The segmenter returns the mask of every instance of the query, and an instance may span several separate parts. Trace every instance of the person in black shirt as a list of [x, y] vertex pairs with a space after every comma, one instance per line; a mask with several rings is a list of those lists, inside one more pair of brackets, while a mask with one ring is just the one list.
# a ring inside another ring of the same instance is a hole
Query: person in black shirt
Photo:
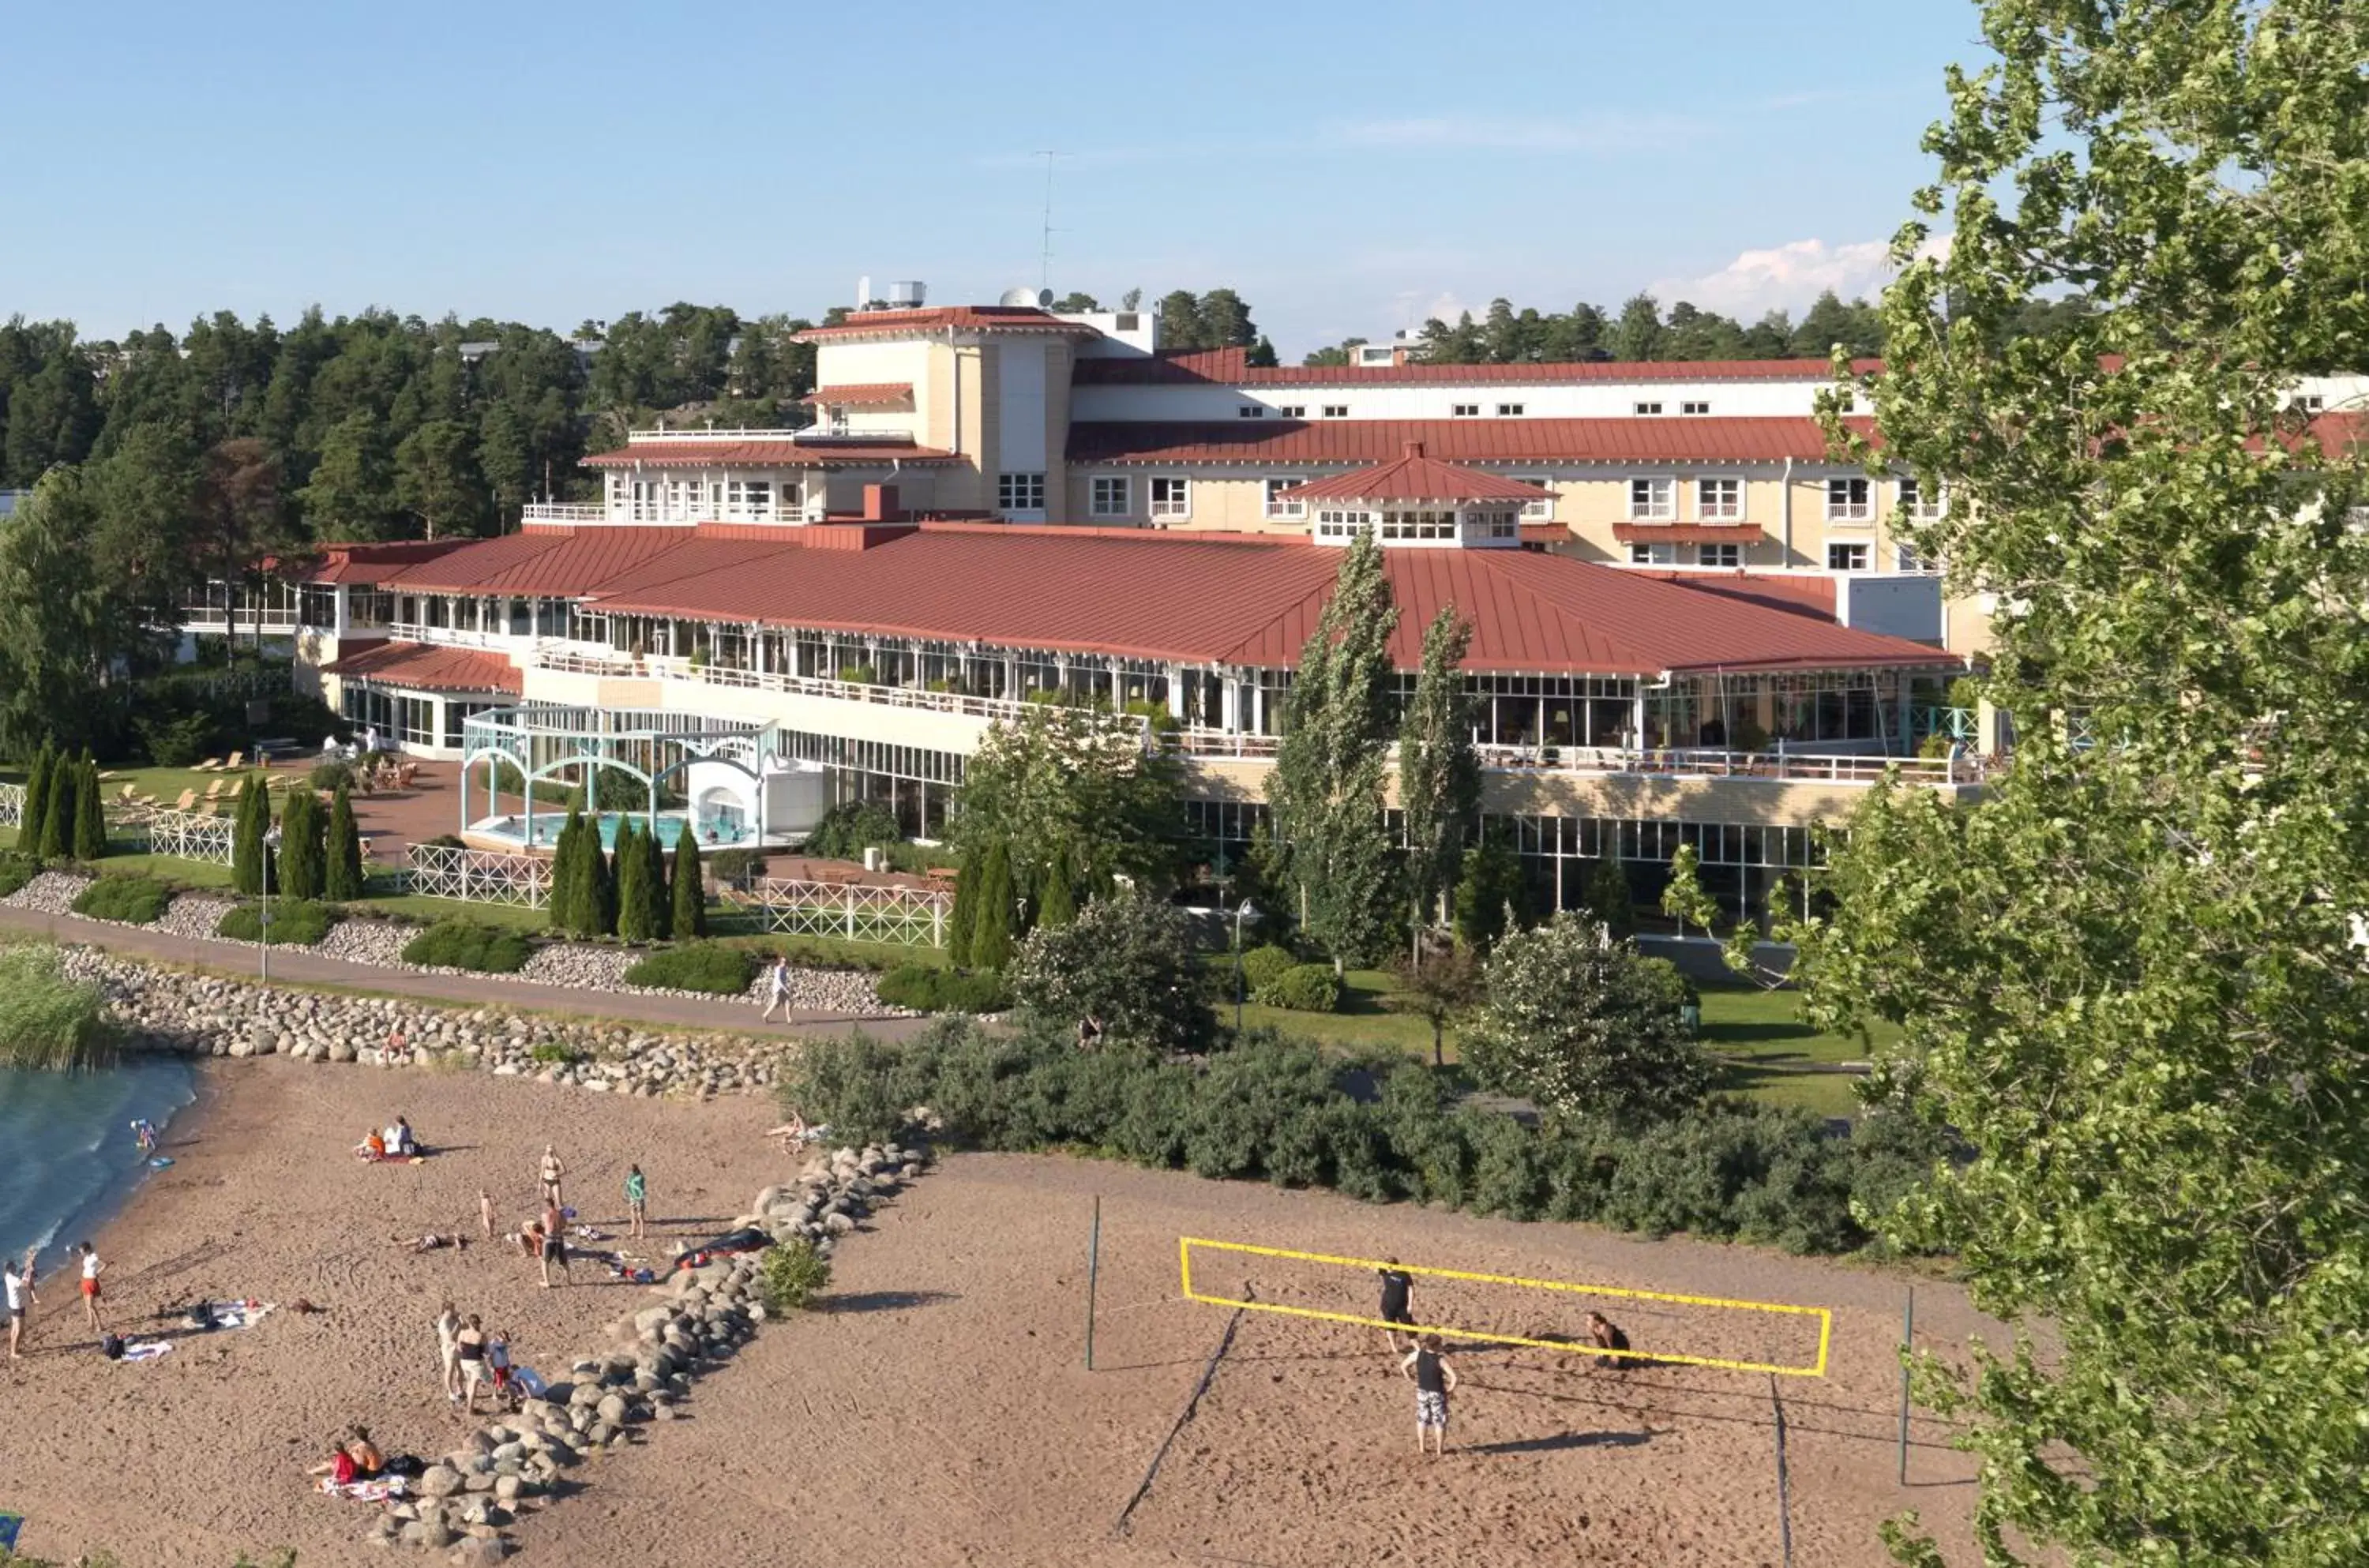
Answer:
[[1418, 1452], [1425, 1451], [1426, 1433], [1431, 1435], [1433, 1452], [1443, 1457], [1448, 1413], [1448, 1399], [1458, 1384], [1458, 1374], [1446, 1358], [1440, 1335], [1434, 1333], [1423, 1335], [1402, 1362], [1402, 1374], [1414, 1383], [1417, 1395], [1417, 1432]]
[[1626, 1372], [1638, 1363], [1628, 1353], [1631, 1348], [1630, 1341], [1624, 1331], [1597, 1311], [1590, 1311], [1588, 1318], [1590, 1342], [1601, 1352], [1614, 1352], [1619, 1354], [1599, 1355], [1595, 1358], [1599, 1365], [1608, 1365], [1616, 1371]]
[[[1387, 1324], [1406, 1325], [1411, 1329], [1413, 1323], [1411, 1308], [1412, 1276], [1398, 1266], [1398, 1259], [1392, 1257], [1385, 1260], [1390, 1266], [1379, 1271], [1380, 1282], [1380, 1316]], [[1386, 1345], [1391, 1354], [1400, 1354], [1400, 1347], [1394, 1329], [1385, 1328]], [[1409, 1343], [1412, 1348], [1414, 1336], [1410, 1333]]]

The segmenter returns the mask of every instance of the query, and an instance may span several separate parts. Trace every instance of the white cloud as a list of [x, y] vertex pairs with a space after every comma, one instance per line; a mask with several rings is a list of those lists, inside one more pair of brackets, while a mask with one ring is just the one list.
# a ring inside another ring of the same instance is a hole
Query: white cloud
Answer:
[[1772, 309], [1800, 310], [1829, 289], [1845, 300], [1875, 294], [1894, 274], [1888, 241], [1866, 241], [1832, 245], [1814, 237], [1768, 248], [1745, 250], [1722, 269], [1698, 277], [1664, 279], [1652, 283], [1649, 291], [1666, 306], [1680, 300], [1750, 321]]
[[1670, 143], [1698, 133], [1699, 124], [1677, 116], [1656, 114], [1638, 116], [1593, 116], [1576, 120], [1539, 118], [1424, 117], [1345, 122], [1328, 128], [1327, 139], [1352, 147], [1411, 150], [1481, 150], [1522, 153], [1595, 153]]

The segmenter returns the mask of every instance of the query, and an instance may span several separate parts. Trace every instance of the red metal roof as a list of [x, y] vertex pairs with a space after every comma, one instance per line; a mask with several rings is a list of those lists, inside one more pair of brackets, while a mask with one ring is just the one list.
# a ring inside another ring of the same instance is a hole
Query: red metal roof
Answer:
[[835, 405], [850, 406], [890, 406], [912, 401], [914, 389], [910, 383], [855, 383], [820, 387], [807, 395], [801, 401], [809, 405]]
[[961, 306], [854, 312], [841, 323], [811, 327], [795, 334], [792, 341], [807, 342], [865, 335], [900, 336], [920, 331], [941, 330], [1049, 332], [1085, 337], [1100, 336], [1098, 329], [1082, 323], [1065, 321], [1034, 306]]
[[339, 543], [323, 544], [311, 555], [293, 555], [267, 558], [266, 568], [291, 580], [318, 585], [374, 584], [387, 579], [406, 567], [430, 560], [474, 542], [468, 538], [429, 541]]
[[385, 584], [400, 592], [438, 591], [515, 595], [566, 595], [579, 592], [692, 537], [690, 527], [623, 526], [540, 530], [490, 539], [399, 573]]
[[323, 672], [348, 678], [366, 678], [380, 683], [421, 691], [521, 693], [521, 672], [503, 655], [485, 651], [399, 642], [381, 643], [323, 666]]
[[[1421, 442], [1428, 453], [1450, 463], [1632, 463], [1829, 461], [1825, 434], [1816, 418], [1805, 416], [1380, 420], [1235, 420], [1210, 422], [1077, 422], [1070, 427], [1067, 457], [1073, 464], [1220, 463], [1262, 464], [1377, 464], [1400, 454], [1408, 441]], [[1871, 435], [1871, 420], [1853, 419], [1853, 427]]]
[[[486, 591], [566, 593], [619, 612], [1206, 663], [1293, 666], [1333, 583], [1341, 555], [1301, 539], [1055, 527], [929, 524], [862, 551], [813, 548], [791, 527], [781, 540], [700, 537], [684, 529], [581, 529], [565, 558], [552, 551], [521, 561], [492, 540], [427, 568], [444, 578], [482, 577]], [[1476, 670], [1654, 675], [1670, 670], [1932, 665], [1954, 662], [1934, 647], [1837, 626], [1829, 621], [1551, 554], [1515, 550], [1387, 549], [1383, 558], [1402, 611], [1392, 655], [1403, 669], [1418, 664], [1422, 629], [1441, 605], [1453, 603], [1475, 624], [1466, 667]], [[470, 555], [500, 555], [477, 571]]]
[[1553, 493], [1544, 488], [1427, 457], [1422, 441], [1409, 441], [1401, 456], [1388, 463], [1299, 486], [1284, 492], [1284, 498], [1303, 501], [1342, 500], [1448, 504], [1497, 500], [1519, 503], [1551, 498]]
[[960, 461], [956, 453], [882, 436], [860, 439], [779, 440], [720, 439], [713, 441], [679, 440], [632, 441], [625, 447], [586, 456], [581, 463], [589, 467], [819, 467]]
[[[1760, 361], [1516, 362], [1471, 364], [1417, 361], [1384, 366], [1250, 366], [1243, 348], [1080, 359], [1073, 366], [1073, 384], [1211, 384], [1235, 386], [1421, 385], [1481, 383], [1555, 384], [1642, 382], [1828, 380], [1832, 371], [1825, 359], [1787, 359]], [[1882, 366], [1879, 360], [1854, 361], [1854, 371], [1871, 372]]]

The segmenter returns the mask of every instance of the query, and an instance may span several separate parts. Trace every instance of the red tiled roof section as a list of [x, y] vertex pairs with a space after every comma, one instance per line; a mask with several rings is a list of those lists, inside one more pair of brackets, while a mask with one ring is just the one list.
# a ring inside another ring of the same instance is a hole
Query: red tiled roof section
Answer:
[[380, 683], [420, 691], [521, 693], [521, 672], [505, 657], [492, 652], [386, 641], [323, 666], [323, 672], [347, 678], [366, 678]]
[[[1244, 386], [1432, 385], [1484, 383], [1553, 384], [1635, 382], [1724, 382], [1828, 380], [1831, 367], [1824, 359], [1703, 361], [1603, 361], [1455, 364], [1422, 361], [1383, 366], [1250, 366], [1243, 348], [1157, 353], [1157, 355], [1081, 358], [1073, 366], [1073, 384], [1207, 384]], [[1880, 360], [1854, 361], [1853, 370], [1870, 373], [1881, 367]]]
[[808, 342], [870, 334], [894, 335], [933, 330], [1050, 332], [1082, 337], [1100, 337], [1098, 329], [1082, 323], [1066, 321], [1033, 306], [960, 306], [853, 312], [839, 323], [807, 328], [795, 335], [792, 341]]
[[881, 406], [910, 402], [915, 390], [910, 383], [854, 383], [818, 387], [800, 400], [807, 405], [836, 405], [845, 406]]
[[428, 561], [472, 544], [473, 540], [463, 538], [429, 541], [325, 544], [309, 556], [271, 557], [266, 564], [268, 570], [285, 573], [296, 581], [325, 586], [353, 583], [373, 584], [385, 580], [406, 567]]
[[[1067, 457], [1073, 464], [1231, 463], [1262, 464], [1379, 464], [1400, 454], [1408, 441], [1420, 441], [1429, 455], [1449, 463], [1633, 463], [1828, 461], [1825, 432], [1811, 417], [1681, 417], [1657, 418], [1175, 422], [1077, 422], [1070, 427]], [[1872, 434], [1871, 421], [1858, 418], [1849, 422], [1863, 434]]]
[[874, 440], [821, 440], [816, 441], [725, 439], [711, 441], [678, 440], [634, 441], [623, 448], [588, 455], [580, 461], [588, 467], [811, 467], [883, 465], [891, 463], [941, 463], [960, 461], [957, 453], [884, 438]]
[[1446, 463], [1426, 455], [1423, 441], [1409, 441], [1401, 456], [1388, 463], [1299, 486], [1283, 493], [1286, 499], [1316, 502], [1333, 500], [1447, 504], [1494, 501], [1521, 503], [1552, 498], [1552, 492], [1540, 486]]
[[574, 530], [535, 531], [487, 540], [399, 573], [386, 585], [403, 591], [559, 596], [578, 593], [692, 537], [689, 527], [590, 527]]

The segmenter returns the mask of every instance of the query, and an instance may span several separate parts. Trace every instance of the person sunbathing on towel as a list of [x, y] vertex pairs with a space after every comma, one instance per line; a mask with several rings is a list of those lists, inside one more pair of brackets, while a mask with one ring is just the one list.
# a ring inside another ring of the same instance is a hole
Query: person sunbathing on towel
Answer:
[[391, 1238], [391, 1244], [406, 1249], [415, 1253], [421, 1253], [444, 1248], [464, 1249], [467, 1244], [467, 1238], [459, 1232], [444, 1233], [429, 1232], [415, 1238], [399, 1236]]

